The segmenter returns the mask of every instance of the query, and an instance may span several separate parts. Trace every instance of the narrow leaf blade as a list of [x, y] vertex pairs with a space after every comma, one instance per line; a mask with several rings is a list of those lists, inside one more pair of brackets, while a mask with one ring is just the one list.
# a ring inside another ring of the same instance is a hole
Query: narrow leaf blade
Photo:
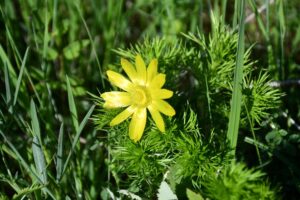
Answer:
[[13, 104], [15, 106], [17, 99], [21, 83], [21, 82], [23, 75], [24, 70], [26, 61], [28, 56], [29, 47], [27, 47], [22, 63], [20, 71], [17, 82], [15, 91], [14, 95], [14, 99]]
[[46, 167], [44, 154], [42, 148], [42, 147], [37, 136], [34, 136], [33, 138], [32, 147], [33, 155], [36, 169], [39, 176], [43, 184], [46, 184], [47, 182], [47, 178]]
[[56, 180], [59, 181], [61, 177], [63, 168], [63, 136], [64, 138], [63, 122], [60, 127], [59, 135], [58, 139], [57, 156], [57, 160], [56, 169], [57, 173], [56, 176]]
[[76, 132], [78, 131], [78, 125], [79, 127], [78, 123], [77, 110], [75, 104], [74, 98], [73, 95], [72, 90], [68, 76], [66, 76], [67, 88], [68, 97], [69, 109], [71, 113], [71, 116], [74, 127]]
[[237, 52], [236, 61], [236, 65], [234, 71], [234, 78], [233, 89], [231, 106], [227, 135], [228, 142], [229, 140], [230, 147], [232, 150], [232, 154], [235, 155], [235, 150], [237, 142], [239, 125], [240, 119], [241, 106], [242, 96], [242, 85], [243, 75], [244, 49], [244, 25], [245, 27], [244, 20], [244, 10], [245, 4], [244, 0], [240, 0], [242, 1], [238, 1], [238, 6], [240, 14], [239, 25], [239, 34]]
[[71, 149], [65, 162], [63, 169], [62, 176], [60, 177], [62, 177], [67, 167], [69, 161], [73, 152], [78, 141], [82, 131], [91, 115], [95, 107], [95, 105], [93, 105], [89, 110], [88, 112], [80, 124], [78, 131], [76, 133], [74, 140], [73, 140]]
[[6, 97], [6, 103], [9, 108], [10, 108], [11, 102], [11, 93], [10, 80], [9, 73], [6, 62], [5, 64], [5, 72], [4, 70], [5, 81]]
[[40, 128], [38, 120], [37, 115], [35, 104], [33, 100], [31, 100], [30, 110], [31, 120], [31, 124], [34, 137], [36, 134], [38, 138], [41, 142], [41, 140]]

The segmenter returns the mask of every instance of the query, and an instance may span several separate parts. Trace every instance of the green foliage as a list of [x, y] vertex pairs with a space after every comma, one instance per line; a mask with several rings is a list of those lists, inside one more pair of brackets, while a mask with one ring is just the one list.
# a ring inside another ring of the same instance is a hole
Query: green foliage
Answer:
[[[167, 174], [171, 188], [179, 194], [178, 198], [184, 198], [185, 193], [180, 191], [187, 187], [199, 189], [206, 186], [204, 182], [211, 170], [217, 171], [226, 166], [233, 159], [228, 155], [229, 149], [225, 141], [226, 135], [226, 125], [228, 121], [232, 88], [234, 66], [236, 61], [237, 35], [214, 18], [213, 30], [207, 42], [203, 34], [190, 34], [172, 43], [164, 38], [156, 38], [152, 40], [146, 38], [143, 43], [139, 43], [126, 50], [120, 49], [114, 51], [121, 56], [133, 60], [136, 54], [142, 55], [147, 62], [154, 57], [159, 59], [159, 71], [167, 74], [167, 88], [177, 92], [172, 101], [178, 113], [182, 113], [181, 120], [167, 120], [167, 132], [163, 135], [156, 129], [152, 121], [149, 122], [142, 139], [139, 143], [132, 142], [128, 136], [128, 128], [129, 120], [115, 127], [110, 128], [106, 125], [118, 111], [110, 110], [102, 110], [93, 118], [99, 130], [108, 130], [108, 146], [111, 157], [110, 168], [118, 186], [122, 188], [129, 188], [130, 191], [147, 198], [152, 198], [158, 188], [163, 176]], [[245, 52], [244, 59], [244, 72], [242, 90], [242, 98], [254, 100], [252, 104], [242, 101], [250, 111], [250, 116], [258, 122], [268, 117], [267, 113], [278, 105], [280, 92], [271, 88], [268, 84], [267, 75], [258, 76], [257, 81], [253, 81], [255, 62], [250, 62], [250, 49]], [[191, 109], [186, 109], [179, 104], [187, 96]], [[110, 67], [118, 72], [121, 68], [118, 63], [117, 66]], [[182, 81], [182, 76], [187, 76], [188, 82]], [[101, 99], [96, 97], [96, 100], [101, 107]], [[244, 122], [248, 116], [242, 115]], [[265, 99], [268, 103], [262, 104]], [[192, 72], [183, 75], [187, 71]], [[196, 91], [197, 96], [193, 95]], [[274, 101], [269, 102], [270, 98]]]
[[[127, 130], [128, 125], [122, 125], [123, 128], [115, 129], [115, 131], [109, 131], [109, 138], [113, 139], [109, 143], [111, 146], [111, 151], [112, 159], [111, 168], [118, 176], [117, 180], [122, 188], [129, 186], [129, 190], [133, 192], [144, 193], [144, 195], [149, 196], [153, 195], [157, 189], [167, 168], [173, 162], [172, 151], [173, 151], [171, 138], [174, 137], [174, 133], [171, 129], [164, 134], [160, 133], [151, 123], [151, 125], [146, 134], [144, 139], [139, 143], [136, 144], [129, 139]], [[122, 176], [128, 177], [125, 180]]]
[[[298, 153], [297, 153], [300, 149], [300, 139], [299, 135], [293, 131], [289, 130], [288, 132], [285, 130], [276, 128], [266, 134], [264, 143], [260, 144], [260, 148], [268, 153], [268, 162], [271, 162], [267, 167], [267, 169], [272, 178], [269, 179], [276, 182], [282, 182], [282, 188], [289, 187], [289, 191], [300, 191], [300, 169], [299, 162], [297, 162], [300, 158]], [[285, 170], [288, 168], [290, 170]]]
[[187, 189], [187, 196], [189, 200], [203, 200], [203, 197], [199, 194], [197, 194], [189, 189]]
[[[229, 198], [275, 199], [277, 195], [265, 180], [281, 188], [279, 195], [286, 199], [298, 198], [300, 192], [299, 153], [299, 125], [300, 107], [299, 90], [295, 87], [299, 78], [299, 4], [296, 0], [286, 1], [247, 1], [245, 14], [255, 13], [245, 17], [245, 48], [243, 70], [241, 116], [236, 158], [230, 157], [226, 137], [231, 106], [230, 102], [234, 86], [234, 72], [239, 35], [237, 26], [240, 2], [188, 0], [172, 1], [147, 0], [75, 1], [70, 0], [38, 1], [34, 0], [20, 1], [5, 0], [0, 3], [0, 199], [138, 199], [157, 198], [157, 194], [167, 191], [179, 198], [220, 199], [224, 191], [240, 191], [223, 194]], [[141, 143], [133, 143], [128, 136], [128, 120], [117, 126], [110, 128], [109, 123], [122, 109], [105, 110], [98, 94], [111, 89], [104, 70], [111, 69], [121, 72], [120, 56], [132, 61], [137, 53], [141, 54], [147, 63], [154, 57], [158, 58], [160, 72], [167, 74], [166, 88], [174, 91], [174, 96], [169, 102], [177, 110], [174, 118], [165, 118], [167, 131], [163, 135], [155, 126], [149, 118]], [[261, 171], [252, 170], [239, 163], [242, 159], [249, 166], [259, 167]], [[92, 115], [93, 124], [89, 123]]]
[[237, 2], [237, 7], [240, 8], [235, 10], [236, 12], [238, 11], [239, 24], [238, 45], [236, 53], [236, 62], [234, 70], [234, 78], [232, 96], [231, 104], [231, 108], [229, 118], [227, 134], [227, 139], [229, 142], [230, 147], [232, 150], [232, 154], [235, 155], [236, 148], [239, 132], [240, 117], [242, 100], [242, 83], [244, 75], [243, 74], [244, 53], [245, 51], [245, 43], [244, 39], [245, 35], [245, 26], [244, 22], [245, 14], [245, 0], [242, 0]]
[[[150, 197], [153, 192], [157, 190], [164, 174], [168, 172], [168, 179], [173, 189], [178, 185], [187, 180], [192, 180], [195, 187], [200, 187], [197, 181], [202, 179], [205, 175], [208, 169], [215, 168], [225, 163], [224, 161], [226, 153], [226, 149], [220, 149], [211, 137], [209, 145], [203, 144], [199, 130], [197, 127], [197, 117], [194, 112], [190, 110], [183, 115], [182, 124], [178, 121], [169, 121], [168, 126], [170, 127], [165, 134], [159, 132], [152, 122], [150, 123], [143, 139], [138, 143], [134, 143], [129, 139], [127, 130], [128, 124], [126, 123], [115, 128], [111, 128], [108, 137], [111, 151], [112, 159], [110, 167], [114, 174], [117, 175], [116, 180], [121, 188], [128, 187], [133, 192]], [[183, 128], [177, 128], [178, 124]]]
[[212, 170], [207, 177], [205, 181], [205, 185], [204, 194], [211, 199], [221, 200], [222, 199], [226, 200], [228, 199], [232, 200], [239, 199], [276, 199], [276, 193], [272, 190], [270, 188], [269, 184], [261, 181], [261, 179], [265, 174], [260, 171], [251, 169], [246, 169], [245, 165], [241, 163], [236, 163], [232, 162], [231, 164], [226, 166], [218, 171]]
[[[251, 76], [245, 78], [243, 90], [243, 98], [242, 100], [248, 111], [251, 119], [257, 123], [261, 123], [263, 120], [267, 119], [270, 115], [270, 111], [279, 107], [280, 99], [284, 95], [277, 89], [275, 89], [270, 86], [270, 81], [267, 72], [260, 72], [256, 79], [252, 79]], [[246, 109], [242, 115], [245, 120], [246, 113], [245, 115]]]

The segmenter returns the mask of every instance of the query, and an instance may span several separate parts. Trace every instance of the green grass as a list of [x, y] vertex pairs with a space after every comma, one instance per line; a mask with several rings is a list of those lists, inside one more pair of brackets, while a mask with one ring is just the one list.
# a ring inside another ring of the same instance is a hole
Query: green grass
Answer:
[[232, 97], [230, 114], [229, 119], [227, 135], [227, 138], [231, 147], [233, 151], [233, 155], [235, 154], [236, 144], [237, 144], [239, 128], [242, 97], [242, 86], [243, 76], [244, 54], [245, 49], [244, 40], [244, 35], [245, 23], [244, 25], [245, 13], [245, 1], [243, 0], [242, 1], [238, 1], [239, 15], [239, 29], [238, 36], [239, 34], [238, 43], [236, 57], [236, 63], [234, 73], [234, 77]]
[[[300, 9], [297, 0], [236, 1], [232, 0], [217, 1], [185, 0], [178, 1], [138, 0], [127, 0], [39, 1], [35, 0], [17, 1], [3, 0], [0, 4], [0, 160], [0, 199], [100, 199], [127, 198], [135, 194], [144, 199], [152, 199], [165, 190], [181, 199], [193, 195], [200, 199], [220, 197], [223, 191], [232, 191], [239, 181], [245, 181], [235, 195], [250, 199], [254, 197], [293, 199], [300, 195], [299, 162], [299, 140], [300, 93], [295, 84], [299, 79]], [[149, 117], [144, 135], [140, 143], [132, 143], [127, 134], [129, 119], [118, 126], [110, 127], [108, 122], [121, 110], [106, 110], [102, 108], [103, 100], [99, 98], [101, 93], [113, 90], [104, 72], [109, 69], [123, 73], [120, 64], [121, 56], [130, 60], [140, 53], [147, 63], [154, 57], [158, 58], [159, 72], [166, 74], [166, 88], [174, 91], [174, 96], [168, 101], [176, 110], [176, 115], [172, 118], [165, 117], [166, 133], [161, 135]], [[235, 177], [244, 174], [241, 180]], [[280, 81], [276, 86], [272, 81]], [[227, 188], [225, 182], [231, 182]], [[247, 191], [248, 186], [253, 189]]]

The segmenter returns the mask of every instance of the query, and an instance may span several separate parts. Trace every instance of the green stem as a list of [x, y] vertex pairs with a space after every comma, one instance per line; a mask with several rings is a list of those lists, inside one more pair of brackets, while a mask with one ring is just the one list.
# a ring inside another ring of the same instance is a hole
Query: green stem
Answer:
[[255, 144], [256, 151], [258, 158], [260, 166], [261, 164], [262, 166], [262, 162], [259, 150], [257, 143], [256, 137], [254, 132], [253, 125], [252, 121], [249, 114], [248, 109], [245, 103], [244, 106], [247, 114], [247, 118], [248, 118], [251, 130], [252, 136], [255, 142], [254, 144]]
[[229, 142], [230, 148], [232, 149], [231, 153], [234, 157], [235, 154], [238, 137], [239, 124], [240, 120], [241, 103], [242, 99], [242, 87], [243, 75], [244, 49], [244, 15], [245, 1], [243, 0], [237, 0], [238, 7], [240, 12], [239, 21], [239, 34], [237, 52], [236, 61], [236, 65], [234, 71], [234, 78], [233, 89], [231, 107], [229, 119], [227, 135], [227, 139]]

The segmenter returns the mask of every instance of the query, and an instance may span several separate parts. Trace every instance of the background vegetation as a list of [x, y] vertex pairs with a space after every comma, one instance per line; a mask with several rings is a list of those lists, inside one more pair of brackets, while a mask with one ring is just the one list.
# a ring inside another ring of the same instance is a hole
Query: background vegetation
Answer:
[[[25, 1], [3, 0], [0, 4], [0, 104], [0, 199], [107, 199], [116, 198], [168, 199], [163, 194], [176, 195], [180, 199], [227, 199], [298, 199], [300, 195], [300, 101], [299, 96], [300, 56], [300, 7], [298, 1], [270, 0], [246, 0], [244, 10], [241, 1], [226, 0], [220, 1], [185, 0], [174, 1], [142, 0], [81, 0], [47, 1], [29, 0]], [[168, 130], [163, 136], [149, 119], [145, 133], [140, 143], [136, 144], [129, 140], [127, 131], [128, 121], [111, 129], [107, 124], [119, 110], [103, 111], [99, 93], [112, 89], [104, 74], [108, 68], [120, 72], [120, 56], [131, 60], [139, 52], [147, 63], [155, 56], [159, 61], [159, 71], [167, 74], [166, 88], [176, 92], [170, 102], [176, 110], [176, 117], [166, 119]], [[237, 138], [234, 156], [226, 138]], [[240, 117], [232, 119], [238, 111], [230, 111], [240, 105]], [[238, 136], [230, 136], [237, 124]], [[231, 105], [232, 94], [239, 91], [235, 99]], [[241, 82], [236, 81], [238, 74]], [[240, 73], [235, 69], [244, 69]]]

